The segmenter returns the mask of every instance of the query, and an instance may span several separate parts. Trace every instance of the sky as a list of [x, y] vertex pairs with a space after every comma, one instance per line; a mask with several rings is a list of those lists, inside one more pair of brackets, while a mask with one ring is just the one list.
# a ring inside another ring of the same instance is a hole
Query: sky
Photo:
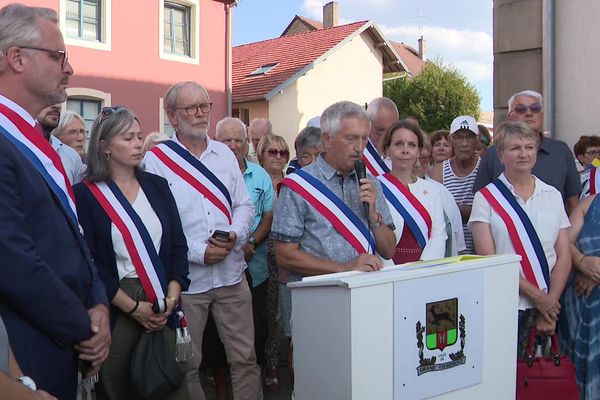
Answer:
[[[370, 19], [380, 28], [388, 40], [403, 42], [417, 49], [419, 36], [423, 35], [427, 44], [426, 56], [429, 60], [440, 57], [445, 64], [451, 64], [458, 68], [477, 89], [482, 99], [481, 106], [482, 111], [493, 111], [493, 77], [492, 0], [338, 0], [341, 24]], [[299, 15], [322, 21], [322, 7], [328, 0], [240, 0], [233, 13], [233, 41], [235, 46], [277, 37], [281, 34], [295, 15]]]

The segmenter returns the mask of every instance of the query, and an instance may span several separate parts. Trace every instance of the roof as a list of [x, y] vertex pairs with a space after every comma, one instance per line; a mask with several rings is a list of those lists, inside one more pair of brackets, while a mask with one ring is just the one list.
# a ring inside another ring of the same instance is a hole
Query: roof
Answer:
[[428, 62], [423, 60], [419, 57], [418, 51], [412, 47], [403, 43], [399, 42], [390, 41], [390, 42], [406, 65], [407, 67], [407, 72], [414, 76], [419, 75], [424, 67]]
[[[348, 41], [367, 30], [384, 54], [384, 72], [400, 72], [405, 71], [406, 67], [396, 52], [374, 24], [370, 21], [361, 21], [350, 24], [296, 34], [234, 47], [233, 54], [232, 98], [234, 102], [261, 100], [268, 100], [277, 93], [282, 90]], [[259, 68], [271, 64], [278, 64], [263, 75], [251, 77], [247, 76]]]
[[308, 18], [303, 16], [296, 15], [284, 30], [281, 36], [286, 36], [290, 28], [297, 22], [303, 24], [309, 30], [314, 30], [323, 29], [323, 23], [319, 21]]

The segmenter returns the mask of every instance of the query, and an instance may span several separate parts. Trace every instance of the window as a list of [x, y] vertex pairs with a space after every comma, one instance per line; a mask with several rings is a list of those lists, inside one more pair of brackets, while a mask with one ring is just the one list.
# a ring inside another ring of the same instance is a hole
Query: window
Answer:
[[190, 22], [191, 8], [178, 4], [169, 2], [165, 2], [164, 19], [164, 52], [181, 56], [191, 56], [190, 45]]
[[67, 0], [66, 7], [66, 35], [70, 37], [93, 41], [101, 41], [101, 0]]
[[232, 111], [232, 117], [237, 118], [238, 118], [247, 126], [249, 126], [249, 109], [243, 108], [233, 108]]
[[246, 76], [249, 77], [258, 76], [266, 74], [269, 71], [274, 68], [277, 64], [278, 63], [274, 63], [270, 64], [267, 64], [260, 67], [255, 70]]
[[59, 0], [59, 13], [60, 25], [65, 35], [65, 43], [68, 45], [73, 45], [109, 51], [111, 50], [111, 5], [112, 0]]
[[175, 132], [174, 128], [172, 127], [170, 123], [167, 115], [165, 111], [163, 110], [162, 109], [163, 115], [163, 128], [162, 132], [168, 136], [172, 138]]
[[97, 116], [100, 112], [102, 107], [102, 102], [99, 100], [95, 100], [72, 98], [67, 99], [67, 110], [72, 111], [82, 116], [85, 122], [85, 126], [88, 133], [86, 140], [85, 147], [87, 151], [88, 143], [90, 138], [91, 128], [94, 121]]
[[194, 64], [199, 64], [199, 27], [200, 21], [199, 16], [200, 4], [200, 0], [159, 0], [159, 58], [168, 60]]

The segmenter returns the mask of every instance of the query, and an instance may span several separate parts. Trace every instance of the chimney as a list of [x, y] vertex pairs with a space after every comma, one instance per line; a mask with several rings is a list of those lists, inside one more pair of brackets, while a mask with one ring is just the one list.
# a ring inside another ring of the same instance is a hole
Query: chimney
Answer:
[[323, 6], [323, 27], [328, 28], [337, 26], [339, 21], [339, 7], [337, 1], [331, 1]]
[[419, 58], [420, 58], [424, 61], [426, 61], [426, 41], [423, 37], [422, 34], [421, 36], [418, 40], [418, 52]]

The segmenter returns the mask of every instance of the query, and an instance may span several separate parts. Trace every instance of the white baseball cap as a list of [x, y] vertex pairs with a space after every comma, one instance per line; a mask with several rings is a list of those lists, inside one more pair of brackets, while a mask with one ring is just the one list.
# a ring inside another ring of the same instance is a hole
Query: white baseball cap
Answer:
[[457, 117], [452, 121], [451, 126], [450, 133], [451, 135], [456, 132], [460, 130], [466, 130], [470, 131], [478, 136], [479, 132], [476, 120], [471, 116], [461, 116]]

